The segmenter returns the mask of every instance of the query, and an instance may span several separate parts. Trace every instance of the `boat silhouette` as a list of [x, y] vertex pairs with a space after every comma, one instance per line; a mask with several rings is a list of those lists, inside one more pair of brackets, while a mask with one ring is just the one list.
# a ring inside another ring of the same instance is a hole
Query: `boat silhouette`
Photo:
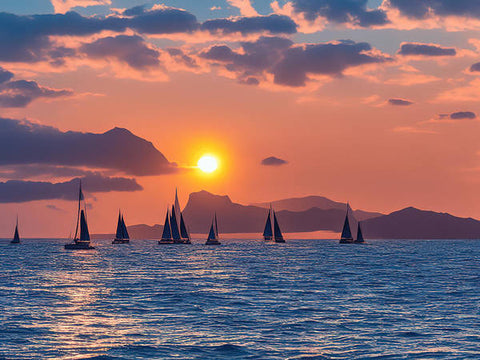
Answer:
[[208, 245], [221, 245], [221, 242], [219, 241], [218, 226], [216, 212], [212, 221], [208, 236], [205, 244]]
[[84, 203], [84, 209], [81, 209], [81, 202], [84, 201], [84, 195], [83, 195], [81, 182], [80, 180], [78, 201], [77, 220], [75, 234], [73, 243], [65, 244], [65, 249], [70, 250], [89, 250], [96, 249], [90, 243], [90, 237], [86, 217], [86, 206]]
[[123, 244], [128, 243], [130, 242], [130, 238], [128, 232], [124, 219], [123, 214], [119, 211], [116, 234], [115, 238], [112, 242], [112, 244]]
[[18, 228], [18, 215], [17, 217], [16, 224], [13, 238], [10, 243], [13, 244], [19, 244], [20, 242], [20, 238]]
[[[265, 241], [270, 241], [274, 240], [277, 243], [285, 243], [285, 241], [282, 233], [279, 226], [275, 211], [273, 210], [271, 206], [270, 207], [266, 221], [264, 230], [263, 235]], [[272, 225], [272, 214], [273, 216], [273, 228]]]

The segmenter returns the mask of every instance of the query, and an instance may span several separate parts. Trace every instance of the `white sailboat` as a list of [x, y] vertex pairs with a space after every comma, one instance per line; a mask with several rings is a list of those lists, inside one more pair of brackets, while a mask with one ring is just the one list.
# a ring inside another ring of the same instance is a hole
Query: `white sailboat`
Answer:
[[84, 196], [82, 190], [81, 182], [80, 181], [79, 190], [78, 205], [77, 218], [77, 222], [74, 239], [74, 243], [65, 244], [65, 249], [72, 250], [90, 250], [95, 249], [90, 243], [90, 237], [86, 217], [86, 205], [84, 205], [84, 209], [81, 209], [81, 202], [84, 201]]

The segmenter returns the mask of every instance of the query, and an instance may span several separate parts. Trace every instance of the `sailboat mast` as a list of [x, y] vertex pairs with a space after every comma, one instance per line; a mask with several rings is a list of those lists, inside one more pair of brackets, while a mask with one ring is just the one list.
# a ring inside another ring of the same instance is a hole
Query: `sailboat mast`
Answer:
[[81, 201], [83, 196], [82, 191], [81, 179], [80, 178], [79, 190], [78, 205], [77, 214], [77, 218], [75, 234], [74, 239], [77, 239], [79, 224], [80, 219], [80, 215]]

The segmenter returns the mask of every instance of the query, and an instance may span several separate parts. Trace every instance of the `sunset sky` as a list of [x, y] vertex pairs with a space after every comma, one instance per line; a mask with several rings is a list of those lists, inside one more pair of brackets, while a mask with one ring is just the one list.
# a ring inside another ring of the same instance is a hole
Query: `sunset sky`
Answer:
[[[17, 212], [23, 236], [67, 236], [76, 223], [71, 180], [84, 176], [91, 233], [114, 232], [118, 208], [124, 209], [127, 225], [161, 223], [177, 186], [181, 204], [185, 205], [189, 193], [203, 189], [218, 194], [228, 194], [233, 201], [247, 204], [308, 195], [322, 195], [338, 201], [349, 201], [354, 208], [387, 213], [408, 206], [480, 218], [480, 0], [182, 0], [160, 1], [136, 0], [2, 0], [0, 10], [0, 236], [11, 236]], [[208, 174], [196, 168], [198, 159], [207, 153], [219, 160], [219, 169]], [[100, 136], [115, 127], [126, 129], [141, 139], [119, 129]]]

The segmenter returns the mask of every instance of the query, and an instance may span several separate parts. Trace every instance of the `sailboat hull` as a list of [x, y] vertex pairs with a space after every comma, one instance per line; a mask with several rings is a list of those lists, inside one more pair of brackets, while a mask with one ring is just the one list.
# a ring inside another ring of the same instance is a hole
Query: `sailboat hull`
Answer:
[[65, 244], [64, 248], [68, 250], [92, 250], [96, 248], [92, 246], [89, 241], [76, 241], [73, 243]]
[[158, 241], [158, 244], [162, 245], [173, 244], [174, 244], [174, 241], [171, 239], [162, 239]]
[[264, 236], [264, 240], [267, 241], [272, 241], [273, 239], [273, 237], [271, 236]]
[[191, 241], [188, 239], [176, 239], [178, 240], [173, 240], [173, 243], [176, 244], [191, 244]]
[[285, 241], [282, 237], [281, 239], [275, 239], [275, 243], [285, 243]]
[[365, 241], [363, 240], [355, 240], [354, 243], [357, 244], [365, 244]]
[[207, 240], [205, 244], [206, 245], [221, 245], [221, 242], [215, 239], [211, 240]]
[[128, 239], [114, 239], [112, 242], [112, 244], [129, 244], [130, 242], [130, 240]]
[[20, 242], [20, 240], [14, 240], [16, 239], [10, 241], [12, 242], [9, 243], [14, 244], [19, 244]]
[[349, 244], [354, 243], [354, 240], [351, 238], [343, 238], [338, 242], [341, 244]]

